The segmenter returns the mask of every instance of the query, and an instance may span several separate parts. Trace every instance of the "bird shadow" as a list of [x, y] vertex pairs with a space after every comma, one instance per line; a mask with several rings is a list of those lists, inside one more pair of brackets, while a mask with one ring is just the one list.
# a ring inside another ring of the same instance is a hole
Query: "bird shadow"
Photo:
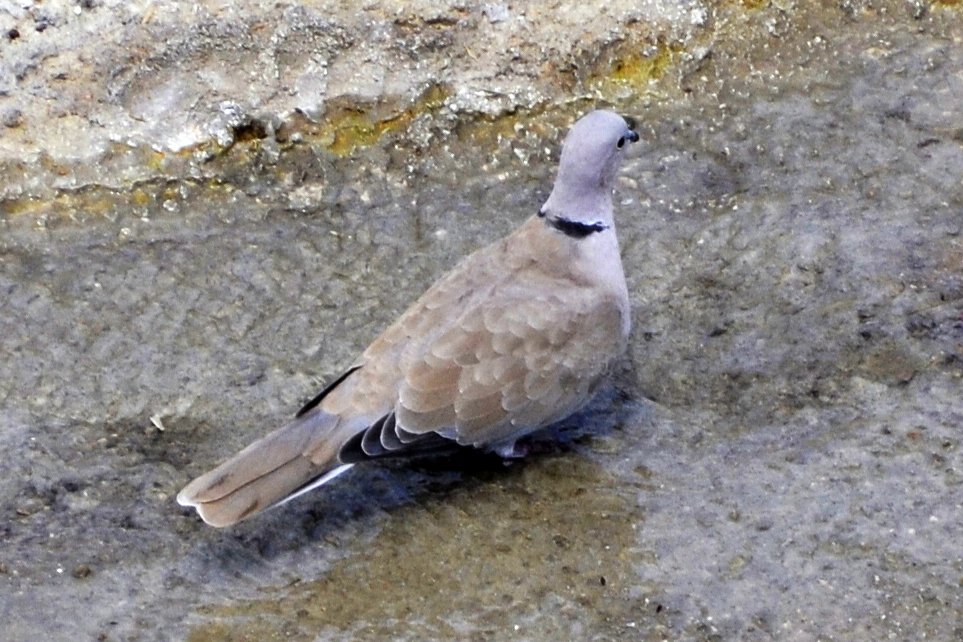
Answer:
[[606, 385], [587, 407], [571, 416], [524, 438], [519, 442], [527, 453], [524, 457], [508, 459], [472, 448], [465, 448], [443, 456], [430, 456], [357, 465], [351, 471], [310, 494], [225, 530], [208, 531], [191, 556], [212, 572], [232, 575], [252, 573], [257, 567], [278, 562], [289, 556], [300, 557], [304, 550], [328, 546], [339, 547], [377, 532], [384, 518], [404, 507], [443, 501], [452, 494], [470, 492], [482, 485], [495, 483], [547, 459], [574, 457], [590, 460], [594, 442], [612, 437], [639, 408], [630, 395], [616, 382]]

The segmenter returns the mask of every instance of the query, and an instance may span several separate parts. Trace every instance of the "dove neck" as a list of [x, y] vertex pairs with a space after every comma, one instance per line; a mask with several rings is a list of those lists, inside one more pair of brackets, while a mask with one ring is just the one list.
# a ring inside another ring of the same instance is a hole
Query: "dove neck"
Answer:
[[599, 190], [577, 193], [556, 184], [551, 194], [539, 211], [540, 215], [556, 220], [564, 220], [578, 225], [597, 226], [608, 228], [614, 227], [612, 199], [610, 194]]

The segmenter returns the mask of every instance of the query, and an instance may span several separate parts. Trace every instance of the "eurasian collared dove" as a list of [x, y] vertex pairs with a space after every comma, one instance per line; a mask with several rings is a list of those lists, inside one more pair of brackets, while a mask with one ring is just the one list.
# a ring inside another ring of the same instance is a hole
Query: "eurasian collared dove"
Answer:
[[556, 182], [546, 203], [514, 233], [472, 254], [439, 280], [372, 343], [350, 367], [296, 414], [295, 418], [189, 484], [176, 497], [181, 505], [195, 507], [205, 522], [223, 528], [323, 484], [358, 462], [382, 457], [428, 453], [455, 446], [472, 446], [510, 456], [519, 438], [576, 412], [592, 398], [612, 362], [624, 351], [630, 326], [629, 301], [613, 219], [612, 189], [625, 144], [640, 138], [621, 116], [599, 109], [578, 120], [564, 140]]

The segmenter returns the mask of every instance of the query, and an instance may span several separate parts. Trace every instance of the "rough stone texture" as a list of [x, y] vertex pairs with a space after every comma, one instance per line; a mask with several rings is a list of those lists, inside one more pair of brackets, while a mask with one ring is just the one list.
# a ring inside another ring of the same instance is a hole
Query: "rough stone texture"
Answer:
[[[609, 4], [576, 15], [534, 4], [370, 5], [357, 15], [344, 8], [243, 4], [0, 3], [0, 226], [0, 447], [0, 631], [4, 639], [585, 640], [955, 640], [963, 630], [963, 497], [961, 441], [963, 374], [963, 19], [958, 4], [897, 2]], [[633, 303], [634, 335], [624, 366], [594, 405], [556, 430], [561, 448], [509, 466], [485, 456], [354, 471], [338, 483], [228, 531], [210, 530], [172, 502], [178, 487], [292, 412], [458, 257], [513, 228], [546, 197], [559, 139], [578, 112], [606, 104], [639, 117], [643, 139], [619, 182], [619, 229]]]
[[55, 1], [40, 3], [5, 1], [0, 7], [0, 114], [5, 131], [0, 138], [0, 198], [50, 197], [55, 189], [81, 189], [90, 183], [128, 190], [133, 183], [171, 176], [220, 177], [203, 165], [211, 156], [251, 138], [274, 138], [277, 129], [295, 129], [302, 118], [328, 125], [321, 139], [333, 146], [338, 132], [374, 128], [442, 107], [449, 123], [468, 113], [496, 117], [517, 109], [562, 102], [592, 93], [591, 71], [607, 72], [605, 54], [616, 45], [650, 43], [642, 58], [658, 55], [657, 39], [685, 41], [704, 24], [707, 9], [694, 0], [651, 0], [592, 8], [531, 1], [489, 6], [465, 1], [360, 3], [331, 0], [304, 5], [292, 2], [122, 2], [114, 0], [80, 2]]

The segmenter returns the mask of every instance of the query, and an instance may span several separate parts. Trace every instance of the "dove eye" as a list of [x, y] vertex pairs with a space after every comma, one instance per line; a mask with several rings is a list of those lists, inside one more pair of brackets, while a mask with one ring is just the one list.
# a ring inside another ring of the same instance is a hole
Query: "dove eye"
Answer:
[[626, 138], [623, 136], [622, 138], [621, 136], [617, 142], [617, 146], [618, 148], [622, 148], [625, 144]]

